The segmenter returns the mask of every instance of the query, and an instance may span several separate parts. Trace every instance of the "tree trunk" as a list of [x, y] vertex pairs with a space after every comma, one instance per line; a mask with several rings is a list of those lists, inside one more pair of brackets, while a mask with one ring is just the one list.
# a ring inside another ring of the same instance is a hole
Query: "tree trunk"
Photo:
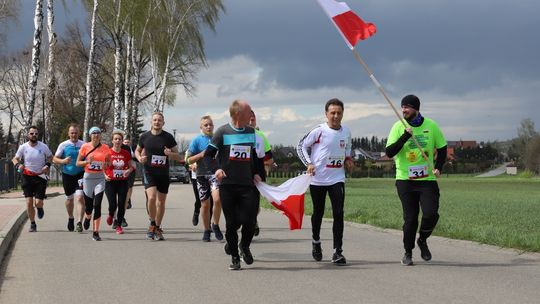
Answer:
[[122, 0], [118, 0], [115, 31], [114, 35], [115, 37], [115, 70], [114, 77], [115, 81], [114, 98], [114, 114], [113, 125], [115, 129], [121, 128], [121, 115], [123, 102], [121, 100], [121, 94], [123, 81], [122, 80], [122, 55], [123, 51], [122, 47], [123, 39], [122, 40], [123, 35], [122, 30], [120, 26], [120, 20]]
[[91, 104], [93, 99], [92, 92], [92, 87], [94, 64], [94, 55], [96, 43], [95, 29], [96, 27], [96, 18], [99, 0], [94, 0], [94, 4], [93, 8], [91, 26], [91, 37], [89, 55], [87, 68], [86, 91], [85, 113], [84, 124], [84, 138], [89, 139], [89, 134], [87, 133], [89, 129]]
[[131, 130], [129, 130], [129, 122], [131, 121], [133, 100], [133, 70], [132, 60], [133, 46], [134, 44], [132, 36], [128, 36], [126, 47], [125, 73], [124, 80], [125, 80], [124, 87], [124, 106], [125, 114], [123, 123], [124, 127], [124, 131], [128, 134], [131, 134]]
[[37, 86], [40, 68], [40, 56], [41, 40], [41, 36], [43, 25], [43, 11], [42, 7], [43, 5], [42, 0], [36, 0], [34, 23], [35, 28], [33, 41], [32, 56], [32, 65], [28, 87], [27, 94], [25, 122], [25, 131], [33, 122], [34, 110]]
[[48, 57], [47, 83], [46, 106], [47, 118], [44, 118], [44, 126], [45, 132], [44, 137], [48, 143], [49, 142], [50, 136], [50, 131], [48, 127], [47, 121], [52, 123], [54, 120], [54, 105], [56, 90], [55, 65], [55, 47], [57, 40], [56, 34], [54, 31], [54, 0], [48, 0], [47, 5], [47, 29], [49, 42]]

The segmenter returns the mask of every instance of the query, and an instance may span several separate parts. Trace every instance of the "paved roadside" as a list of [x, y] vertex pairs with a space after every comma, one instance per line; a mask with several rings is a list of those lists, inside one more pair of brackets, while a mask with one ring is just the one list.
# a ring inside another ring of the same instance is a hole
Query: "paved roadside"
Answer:
[[66, 216], [62, 195], [47, 201], [45, 218], [38, 221], [38, 233], [32, 233], [22, 230], [0, 276], [0, 303], [67, 303], [80, 298], [84, 302], [109, 303], [310, 303], [537, 303], [540, 296], [540, 254], [526, 254], [470, 242], [452, 240], [436, 237], [429, 239], [434, 259], [430, 262], [422, 262], [416, 249], [414, 253], [416, 267], [401, 266], [399, 262], [402, 255], [400, 231], [379, 229], [364, 225], [346, 224], [344, 239], [344, 253], [348, 260], [347, 266], [341, 267], [330, 264], [332, 241], [332, 222], [324, 221], [322, 229], [323, 262], [314, 262], [311, 257], [310, 217], [305, 217], [303, 230], [289, 231], [286, 218], [277, 212], [262, 210], [259, 219], [262, 234], [255, 239], [251, 248], [256, 261], [251, 265], [242, 264], [243, 270], [235, 272], [226, 269], [231, 259], [223, 253], [223, 243], [215, 241], [203, 244], [201, 227], [192, 227], [193, 196], [191, 185], [171, 184], [164, 223], [166, 241], [160, 242], [144, 240], [148, 223], [142, 186], [134, 189], [134, 207], [127, 212], [128, 227], [124, 235], [117, 235], [102, 221], [102, 242], [92, 242], [90, 232], [77, 233], [66, 231]]
[[[20, 227], [27, 220], [25, 200], [21, 190], [17, 191], [3, 192], [0, 193], [0, 264], [1, 266], [8, 249], [15, 239]], [[63, 191], [63, 187], [51, 187], [47, 189], [47, 197], [50, 198], [60, 195]]]

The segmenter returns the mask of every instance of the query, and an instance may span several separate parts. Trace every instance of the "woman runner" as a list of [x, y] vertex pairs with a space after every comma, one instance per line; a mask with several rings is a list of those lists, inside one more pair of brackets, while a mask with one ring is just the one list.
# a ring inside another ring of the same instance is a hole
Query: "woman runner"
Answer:
[[93, 235], [92, 239], [95, 241], [101, 241], [99, 234], [99, 229], [101, 217], [101, 204], [105, 187], [105, 178], [104, 169], [109, 166], [111, 156], [109, 147], [101, 143], [101, 129], [97, 127], [92, 127], [89, 131], [91, 141], [83, 145], [80, 150], [77, 159], [77, 166], [84, 167], [85, 171], [83, 179], [83, 190], [85, 202], [85, 217], [83, 225], [85, 230], [89, 229], [92, 212], [94, 212], [93, 229]]
[[[110, 148], [111, 158], [111, 162], [105, 171], [106, 176], [105, 193], [109, 203], [109, 214], [107, 218], [107, 225], [113, 225], [113, 218], [115, 222], [113, 226], [117, 234], [123, 234], [123, 229], [121, 223], [123, 222], [125, 213], [125, 203], [128, 190], [128, 177], [135, 169], [135, 165], [131, 158], [131, 154], [121, 147], [123, 142], [124, 132], [120, 130], [115, 130], [112, 134], [112, 147]], [[114, 219], [114, 215], [117, 210], [117, 218]]]

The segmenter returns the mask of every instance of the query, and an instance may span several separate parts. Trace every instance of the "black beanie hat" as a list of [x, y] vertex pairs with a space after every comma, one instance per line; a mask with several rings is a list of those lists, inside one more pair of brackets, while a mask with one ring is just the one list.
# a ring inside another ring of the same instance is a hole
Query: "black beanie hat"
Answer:
[[401, 101], [401, 106], [407, 105], [408, 106], [415, 109], [415, 110], [419, 111], [420, 107], [420, 101], [418, 97], [414, 95], [408, 95], [404, 97], [403, 98]]

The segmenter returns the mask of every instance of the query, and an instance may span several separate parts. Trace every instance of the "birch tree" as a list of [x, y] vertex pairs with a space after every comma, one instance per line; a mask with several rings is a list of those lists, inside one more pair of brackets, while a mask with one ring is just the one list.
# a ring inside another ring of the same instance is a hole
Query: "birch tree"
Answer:
[[197, 68], [206, 64], [205, 59], [202, 34], [200, 30], [201, 26], [207, 26], [213, 30], [218, 19], [219, 13], [224, 8], [221, 0], [176, 1], [172, 0], [158, 0], [151, 13], [154, 17], [152, 21], [152, 27], [148, 34], [150, 56], [154, 90], [154, 110], [163, 110], [168, 92], [167, 89], [172, 85], [182, 85], [186, 93], [190, 94], [194, 91], [193, 80]]
[[45, 132], [44, 137], [47, 138], [47, 142], [49, 142], [49, 128], [47, 128], [47, 120], [54, 121], [54, 105], [57, 83], [55, 73], [55, 57], [57, 38], [56, 34], [54, 31], [54, 0], [47, 0], [47, 18], [48, 48], [48, 56], [47, 79], [46, 105], [48, 114], [47, 117], [49, 119], [44, 119]]
[[24, 125], [26, 129], [32, 125], [33, 121], [35, 101], [36, 95], [37, 85], [40, 69], [40, 62], [41, 40], [43, 24], [43, 5], [42, 0], [36, 0], [34, 22], [34, 34], [32, 52], [32, 65], [28, 87], [27, 95], [26, 114], [25, 113], [26, 120]]
[[93, 6], [91, 24], [91, 31], [90, 47], [88, 59], [86, 81], [86, 94], [85, 107], [84, 130], [85, 138], [90, 138], [86, 131], [90, 129], [89, 128], [90, 113], [92, 101], [92, 86], [94, 66], [94, 55], [96, 44], [96, 37], [95, 33], [96, 27], [96, 16], [98, 10], [99, 0], [93, 0]]

